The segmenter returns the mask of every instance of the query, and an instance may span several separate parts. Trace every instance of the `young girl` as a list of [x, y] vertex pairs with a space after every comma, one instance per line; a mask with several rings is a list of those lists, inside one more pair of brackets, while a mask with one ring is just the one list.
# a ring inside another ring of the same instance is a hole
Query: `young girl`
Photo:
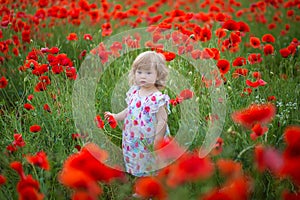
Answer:
[[153, 51], [146, 51], [137, 56], [133, 63], [129, 76], [131, 87], [127, 93], [126, 102], [128, 106], [124, 110], [117, 114], [105, 112], [105, 118], [107, 118], [111, 115], [117, 120], [124, 120], [124, 123], [122, 137], [122, 146], [125, 165], [127, 172], [135, 176], [145, 176], [152, 175], [155, 170], [155, 157], [152, 151], [157, 142], [163, 138], [168, 133], [167, 118], [167, 111], [169, 111], [169, 96], [161, 93], [160, 91], [165, 87], [168, 70], [165, 63], [166, 63], [164, 56]]

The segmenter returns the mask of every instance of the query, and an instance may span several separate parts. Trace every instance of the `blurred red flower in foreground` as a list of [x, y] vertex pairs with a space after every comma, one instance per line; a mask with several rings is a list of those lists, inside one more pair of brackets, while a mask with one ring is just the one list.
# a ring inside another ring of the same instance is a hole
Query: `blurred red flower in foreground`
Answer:
[[286, 149], [283, 153], [284, 162], [284, 166], [282, 172], [282, 174], [291, 177], [292, 180], [299, 186], [300, 186], [300, 170], [299, 172], [300, 166], [300, 126], [290, 126], [285, 129], [284, 135], [284, 139], [287, 145]]
[[49, 170], [50, 168], [46, 153], [42, 151], [38, 152], [37, 153], [37, 154], [33, 156], [27, 155], [26, 158], [28, 162], [34, 165], [36, 165], [41, 168], [45, 170]]
[[39, 193], [40, 187], [38, 181], [34, 180], [31, 175], [28, 175], [26, 176], [23, 170], [22, 164], [20, 162], [16, 161], [15, 161], [10, 164], [10, 167], [16, 171], [19, 175], [21, 179], [18, 183], [17, 186], [17, 191], [19, 194], [19, 199], [22, 200], [28, 199], [41, 200], [44, 198], [43, 194]]
[[[118, 170], [107, 166], [103, 163], [108, 157], [107, 152], [100, 149], [96, 144], [90, 143], [81, 149], [81, 151], [77, 153], [72, 155], [66, 159], [61, 172], [59, 176], [59, 181], [66, 186], [76, 190], [78, 196], [80, 194], [77, 192], [84, 192], [84, 195], [90, 199], [97, 199], [97, 196], [101, 194], [102, 190], [97, 182], [99, 181], [107, 183], [117, 178], [124, 178], [124, 172]], [[76, 195], [74, 195], [73, 198], [74, 200]]]
[[279, 175], [278, 174], [282, 168], [283, 164], [282, 154], [275, 149], [271, 147], [264, 147], [261, 145], [257, 145], [255, 148], [254, 155], [255, 153], [255, 160], [257, 167], [260, 172], [262, 172], [267, 169], [274, 173], [275, 175]]
[[167, 194], [162, 184], [157, 178], [153, 177], [142, 177], [137, 180], [134, 186], [135, 192], [135, 193], [143, 198], [166, 199], [167, 198]]
[[0, 173], [0, 186], [4, 184], [5, 184], [6, 180], [6, 178], [2, 175]]
[[237, 111], [236, 111], [232, 114], [232, 118], [235, 123], [238, 123], [242, 125], [247, 128], [251, 129], [256, 123], [264, 124], [268, 123], [272, 120], [275, 115], [276, 111], [276, 109], [274, 105], [270, 103], [267, 103], [263, 104], [253, 104], [251, 105], [247, 108]]
[[196, 181], [201, 180], [209, 178], [212, 174], [214, 170], [213, 164], [212, 163], [208, 157], [202, 158], [198, 157], [199, 152], [189, 152], [191, 153], [186, 153], [178, 159], [175, 163], [170, 166], [169, 167], [169, 172], [167, 176], [167, 185], [171, 187], [175, 187], [182, 184], [187, 183], [185, 182]]
[[100, 116], [101, 115], [97, 115], [94, 120], [96, 123], [97, 127], [101, 129], [104, 128], [104, 123]]
[[7, 79], [3, 76], [0, 78], [0, 89], [2, 89], [6, 87], [8, 83]]
[[226, 177], [236, 177], [242, 175], [242, 167], [241, 163], [236, 162], [232, 160], [220, 159], [216, 162], [218, 169], [220, 172], [220, 174]]
[[251, 179], [245, 176], [239, 176], [236, 178], [230, 179], [226, 181], [224, 185], [221, 188], [215, 189], [204, 195], [201, 199], [204, 200], [220, 200], [218, 199], [227, 200], [242, 200], [249, 199], [251, 190]]

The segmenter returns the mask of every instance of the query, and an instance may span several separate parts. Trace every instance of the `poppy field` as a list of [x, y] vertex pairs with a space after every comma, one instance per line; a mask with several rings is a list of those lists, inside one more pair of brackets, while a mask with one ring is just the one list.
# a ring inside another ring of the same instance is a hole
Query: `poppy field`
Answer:
[[[225, 0], [135, 0], [101, 0], [97, 1], [89, 0], [0, 0], [0, 195], [0, 199], [18, 199], [22, 200], [59, 199], [89, 200], [98, 199], [184, 199], [214, 200], [275, 199], [300, 199], [300, 116], [299, 112], [300, 82], [300, 0]], [[171, 97], [168, 121], [171, 136], [161, 141], [153, 150], [164, 149], [157, 156], [164, 160], [174, 159], [154, 175], [146, 177], [134, 177], [124, 172], [122, 163], [110, 163], [119, 157], [106, 149], [106, 140], [121, 148], [122, 138], [122, 122], [117, 122], [114, 118], [104, 119], [104, 112], [125, 106], [124, 96], [128, 88], [126, 76], [135, 57], [145, 50], [157, 51], [165, 56], [170, 73], [167, 87], [162, 91]], [[217, 135], [205, 156], [201, 157], [207, 134]], [[219, 125], [212, 133], [208, 131], [212, 125]], [[180, 130], [186, 137], [175, 137]], [[96, 75], [92, 78], [84, 80], [85, 75]], [[97, 60], [96, 64], [91, 59]]]

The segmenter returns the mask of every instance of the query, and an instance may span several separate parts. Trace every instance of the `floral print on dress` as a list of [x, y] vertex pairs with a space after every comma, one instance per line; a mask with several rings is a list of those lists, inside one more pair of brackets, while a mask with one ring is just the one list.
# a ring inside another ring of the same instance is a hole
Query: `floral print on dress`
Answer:
[[[135, 176], [144, 176], [153, 175], [154, 171], [153, 166], [155, 166], [155, 158], [152, 151], [155, 135], [156, 114], [161, 106], [166, 106], [169, 114], [169, 96], [158, 91], [151, 94], [147, 96], [139, 96], [139, 86], [132, 86], [126, 94], [126, 102], [128, 106], [128, 112], [126, 116], [124, 121], [122, 141], [122, 146], [126, 171], [131, 174]], [[167, 126], [165, 135], [169, 135], [169, 130], [168, 126]]]

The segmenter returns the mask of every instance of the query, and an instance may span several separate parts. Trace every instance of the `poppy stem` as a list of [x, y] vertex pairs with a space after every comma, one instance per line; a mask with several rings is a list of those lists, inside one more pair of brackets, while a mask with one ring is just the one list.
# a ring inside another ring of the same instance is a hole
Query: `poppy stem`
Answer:
[[254, 145], [252, 145], [242, 150], [237, 156], [237, 157], [233, 160], [238, 161], [245, 152], [255, 147], [255, 143]]

